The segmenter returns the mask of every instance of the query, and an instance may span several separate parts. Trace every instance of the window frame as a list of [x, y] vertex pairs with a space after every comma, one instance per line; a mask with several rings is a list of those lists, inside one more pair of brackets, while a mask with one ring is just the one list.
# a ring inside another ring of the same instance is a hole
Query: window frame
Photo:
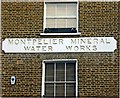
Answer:
[[[78, 7], [79, 3], [78, 0], [51, 0], [53, 1], [48, 0], [44, 0], [44, 10], [43, 23], [43, 33], [40, 33], [40, 35], [80, 35], [80, 32], [78, 32], [78, 21], [79, 15], [78, 17], [79, 14], [79, 10], [78, 12], [79, 8], [79, 5]], [[54, 2], [58, 3], [62, 2], [62, 3], [66, 2], [64, 3], [77, 3], [77, 7], [75, 8], [77, 8], [76, 19], [77, 20], [76, 23], [76, 27], [77, 33], [44, 33], [44, 31], [46, 27], [46, 3], [53, 3], [51, 2], [55, 3]]]
[[[75, 97], [79, 96], [78, 95], [78, 73], [77, 75], [78, 71], [77, 73], [78, 66], [78, 62], [77, 59], [53, 59], [51, 60], [43, 60], [42, 63], [42, 80], [41, 93], [41, 97], [44, 97], [45, 91], [45, 63], [48, 62], [54, 62], [52, 63], [57, 62], [63, 62], [61, 61], [66, 62], [73, 62], [74, 60], [75, 64], [75, 66], [76, 70], [75, 68], [76, 74], [76, 78], [75, 82], [76, 86], [76, 96]], [[65, 73], [66, 73], [66, 72], [65, 71]], [[55, 96], [54, 95], [54, 97], [55, 97]], [[65, 97], [66, 97], [66, 96], [65, 95]]]

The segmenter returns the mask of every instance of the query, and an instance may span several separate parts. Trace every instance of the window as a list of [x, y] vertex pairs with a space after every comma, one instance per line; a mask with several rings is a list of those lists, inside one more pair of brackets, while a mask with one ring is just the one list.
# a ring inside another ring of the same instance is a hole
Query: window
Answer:
[[76, 65], [76, 61], [72, 61], [74, 60], [70, 61], [45, 61], [43, 67], [44, 74], [43, 75], [42, 92], [43, 90], [42, 95], [43, 96], [48, 97], [53, 96], [58, 97], [56, 96], [60, 97], [59, 96], [65, 97], [70, 96], [77, 96], [77, 79], [76, 74], [77, 76]]
[[45, 2], [45, 9], [44, 13], [45, 11], [44, 16], [45, 14], [44, 19], [44, 32], [47, 33], [76, 33], [77, 31], [77, 12], [78, 14], [77, 6], [77, 2]]

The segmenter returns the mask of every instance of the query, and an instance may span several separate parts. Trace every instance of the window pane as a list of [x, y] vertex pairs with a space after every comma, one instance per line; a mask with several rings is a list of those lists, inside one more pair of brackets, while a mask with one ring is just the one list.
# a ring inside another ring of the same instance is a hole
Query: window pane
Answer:
[[77, 26], [77, 22], [76, 24], [77, 20], [77, 3], [73, 2], [68, 3], [64, 2], [65, 3], [58, 2], [60, 3], [54, 2], [56, 3], [46, 3], [46, 19], [45, 24], [46, 26], [44, 27], [49, 28], [76, 28]]
[[55, 6], [57, 5], [53, 4], [46, 4], [46, 16], [55, 16]]
[[64, 81], [65, 79], [65, 64], [63, 63], [56, 63], [56, 81]]
[[55, 19], [46, 19], [46, 28], [55, 28]]
[[54, 84], [45, 84], [45, 96], [54, 96]]
[[75, 81], [75, 77], [76, 75], [75, 71], [76, 67], [75, 69], [75, 63], [66, 63], [66, 81]]
[[76, 28], [76, 19], [67, 19], [67, 27], [70, 28]]
[[45, 68], [45, 80], [48, 81], [54, 81], [54, 63], [46, 63]]
[[66, 4], [57, 4], [57, 16], [66, 16]]
[[56, 96], [65, 96], [65, 84], [56, 84]]
[[76, 88], [75, 84], [66, 84], [66, 96], [76, 96]]
[[77, 5], [75, 4], [70, 3], [72, 4], [67, 4], [67, 16], [76, 16], [77, 10], [76, 9]]
[[66, 28], [66, 19], [56, 19], [57, 24], [57, 28]]

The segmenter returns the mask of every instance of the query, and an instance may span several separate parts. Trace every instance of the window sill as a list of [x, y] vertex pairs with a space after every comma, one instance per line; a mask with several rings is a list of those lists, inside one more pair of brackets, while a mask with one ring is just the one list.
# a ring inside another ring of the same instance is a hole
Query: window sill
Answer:
[[45, 34], [45, 36], [52, 35], [58, 36], [59, 35], [81, 35], [81, 33], [79, 32], [77, 33], [41, 33], [39, 34], [44, 36]]

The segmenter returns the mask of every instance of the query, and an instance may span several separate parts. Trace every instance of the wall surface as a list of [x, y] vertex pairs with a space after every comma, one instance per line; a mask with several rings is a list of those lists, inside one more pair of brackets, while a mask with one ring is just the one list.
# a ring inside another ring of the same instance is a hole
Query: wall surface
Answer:
[[[42, 61], [44, 60], [55, 59], [77, 59], [78, 61], [78, 96], [89, 97], [95, 96], [98, 97], [105, 97], [110, 98], [108, 97], [118, 98], [119, 94], [119, 51], [119, 43], [117, 43], [117, 50], [114, 51], [114, 53], [44, 53], [46, 54], [41, 53], [31, 54], [5, 53], [2, 50], [2, 96], [26, 97], [29, 96], [41, 96], [42, 73]], [[1, 5], [1, 17], [2, 41], [6, 38], [31, 38], [62, 37], [62, 38], [67, 37], [114, 37], [118, 42], [119, 38], [119, 28], [118, 13], [119, 9], [118, 6], [118, 2], [79, 2], [79, 32], [82, 34], [79, 36], [40, 36], [39, 34], [43, 32], [43, 27], [44, 7], [44, 3], [42, 2], [2, 2]], [[12, 76], [15, 75], [17, 79], [16, 81], [16, 85], [11, 85], [10, 82], [10, 77]]]

